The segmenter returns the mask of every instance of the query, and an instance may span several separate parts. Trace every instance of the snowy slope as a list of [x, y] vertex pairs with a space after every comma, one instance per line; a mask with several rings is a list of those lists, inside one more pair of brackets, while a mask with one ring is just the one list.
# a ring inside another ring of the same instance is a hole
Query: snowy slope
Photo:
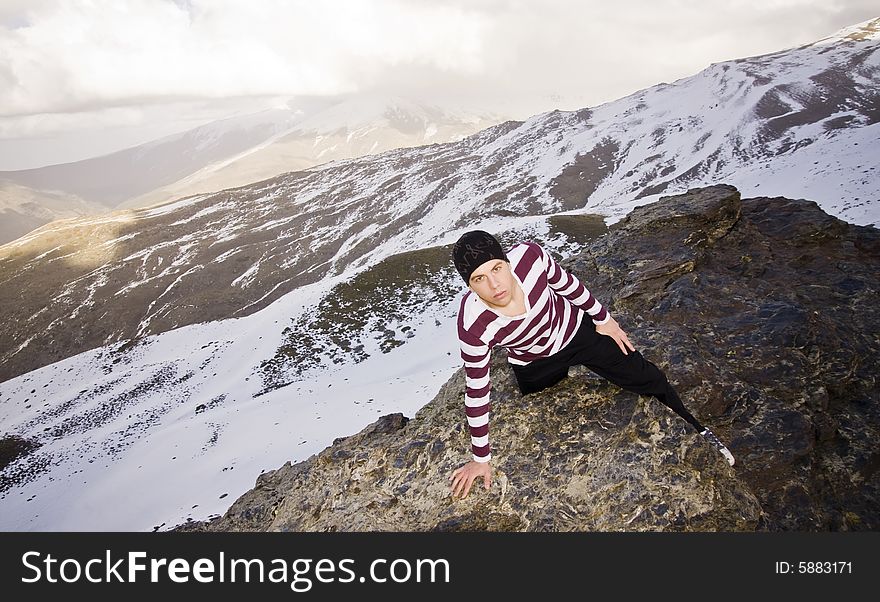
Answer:
[[[370, 323], [382, 323], [382, 336], [360, 336], [360, 359], [337, 364], [331, 359], [297, 372], [284, 385], [266, 388], [265, 365], [286, 341], [279, 326], [305, 316], [309, 337], [338, 358], [331, 347], [338, 328], [320, 328], [321, 315], [306, 317], [334, 287], [357, 279], [351, 271], [298, 290], [251, 316], [188, 326], [148, 338], [126, 352], [123, 344], [102, 346], [0, 384], [0, 423], [5, 431], [38, 438], [42, 447], [0, 475], [0, 530], [152, 530], [169, 528], [190, 518], [199, 519], [222, 513], [235, 498], [252, 487], [256, 476], [288, 461], [297, 462], [321, 450], [337, 437], [353, 434], [383, 414], [400, 411], [411, 417], [460, 366], [454, 324], [462, 281], [450, 268], [429, 280], [442, 295], [424, 295], [424, 282], [405, 286], [407, 296], [417, 300], [418, 309], [399, 322], [368, 304], [357, 311]], [[526, 237], [545, 241], [549, 249], [564, 246], [567, 238], [549, 227], [545, 218], [526, 220], [510, 218], [494, 223], [497, 228], [513, 230], [512, 238]], [[440, 254], [447, 265], [449, 248]], [[295, 332], [298, 341], [306, 332]]]
[[696, 76], [677, 81], [671, 86], [662, 84], [597, 108], [592, 118], [600, 131], [622, 141], [614, 178], [607, 179], [590, 200], [589, 207], [607, 209], [618, 217], [627, 210], [617, 199], [633, 196], [655, 201], [657, 193], [672, 193], [713, 181], [725, 181], [738, 187], [745, 196], [782, 194], [813, 199], [829, 213], [856, 224], [880, 224], [875, 163], [864, 145], [876, 145], [880, 131], [880, 95], [877, 85], [880, 74], [880, 20], [874, 19], [802, 48], [752, 58], [715, 64]]
[[[829, 213], [858, 224], [880, 223], [880, 189], [873, 159], [878, 141], [879, 19], [811, 45], [760, 57], [717, 64], [692, 77], [656, 86], [597, 108], [538, 115], [522, 123], [507, 122], [462, 140], [344, 160], [217, 194], [192, 196], [161, 207], [51, 224], [0, 249], [0, 309], [6, 333], [0, 351], [0, 423], [3, 432], [34, 439], [42, 446], [0, 472], [0, 529], [147, 529], [220, 512], [264, 470], [301, 459], [389, 411], [415, 412], [459, 366], [452, 322], [459, 284], [448, 267], [404, 270], [409, 313], [363, 300], [381, 289], [386, 298], [402, 285], [379, 278], [383, 265], [403, 253], [439, 253], [467, 228], [517, 232], [517, 236], [552, 239], [547, 214], [598, 212], [610, 223], [657, 196], [720, 181], [738, 186], [745, 196], [776, 194], [814, 199]], [[369, 335], [340, 337], [331, 315], [360, 320]], [[289, 354], [291, 341], [302, 341], [308, 350]]]

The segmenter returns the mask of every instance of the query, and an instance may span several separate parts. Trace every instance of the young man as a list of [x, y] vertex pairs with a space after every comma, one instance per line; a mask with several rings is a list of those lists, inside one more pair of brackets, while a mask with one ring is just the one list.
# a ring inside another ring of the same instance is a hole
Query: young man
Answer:
[[458, 337], [466, 374], [465, 406], [471, 436], [473, 460], [452, 472], [452, 496], [467, 496], [475, 479], [481, 477], [487, 490], [491, 484], [491, 457], [488, 435], [491, 385], [489, 375], [490, 352], [497, 344], [508, 349], [508, 358], [522, 394], [539, 391], [557, 383], [567, 376], [569, 367], [580, 364], [628, 391], [654, 396], [691, 424], [733, 465], [735, 460], [729, 450], [687, 410], [662, 371], [636, 351], [625, 332], [575, 276], [564, 270], [545, 249], [531, 241], [518, 243], [506, 253], [492, 234], [480, 230], [464, 233], [453, 246], [453, 262], [470, 290], [462, 297], [458, 317]]

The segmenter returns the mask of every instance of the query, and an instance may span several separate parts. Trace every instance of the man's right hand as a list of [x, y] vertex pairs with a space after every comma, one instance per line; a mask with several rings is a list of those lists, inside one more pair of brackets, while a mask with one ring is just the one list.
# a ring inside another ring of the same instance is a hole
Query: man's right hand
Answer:
[[474, 482], [477, 477], [483, 477], [484, 489], [489, 490], [491, 485], [492, 473], [490, 462], [481, 462], [471, 461], [463, 466], [455, 470], [450, 477], [452, 481], [452, 496], [454, 498], [460, 494], [462, 499], [466, 498]]

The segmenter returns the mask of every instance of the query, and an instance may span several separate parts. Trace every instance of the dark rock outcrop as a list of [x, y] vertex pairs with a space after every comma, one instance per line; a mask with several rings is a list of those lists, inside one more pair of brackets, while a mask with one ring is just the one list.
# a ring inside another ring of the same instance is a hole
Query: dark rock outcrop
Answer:
[[412, 420], [392, 414], [300, 463], [260, 475], [254, 489], [239, 498], [223, 517], [209, 523], [187, 523], [181, 530], [702, 530], [872, 530], [880, 528], [880, 453], [877, 448], [880, 414], [875, 370], [880, 356], [880, 322], [876, 300], [880, 285], [880, 230], [847, 224], [822, 212], [814, 202], [781, 198], [741, 199], [734, 187], [719, 185], [673, 196], [639, 208], [561, 265], [578, 275], [609, 308], [640, 352], [664, 370], [694, 414], [727, 442], [738, 462], [731, 468], [691, 427], [655, 399], [629, 394], [579, 367], [566, 380], [538, 394], [520, 395], [501, 349], [492, 355], [493, 406], [490, 430], [495, 467], [493, 487], [486, 492], [479, 481], [464, 501], [449, 496], [449, 473], [469, 458], [469, 438], [462, 408], [464, 377], [461, 369]]

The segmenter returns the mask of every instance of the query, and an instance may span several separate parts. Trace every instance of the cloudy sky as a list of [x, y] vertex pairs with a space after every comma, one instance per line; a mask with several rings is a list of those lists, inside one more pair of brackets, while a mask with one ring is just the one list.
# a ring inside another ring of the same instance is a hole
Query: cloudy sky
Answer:
[[877, 0], [740, 0], [718, 1], [654, 0], [609, 2], [605, 0], [51, 0], [0, 0], [0, 170], [25, 168], [99, 155], [228, 115], [312, 98], [365, 92], [402, 95], [441, 104], [471, 106], [518, 119], [555, 108], [572, 109], [598, 105], [652, 85], [692, 75], [714, 62], [766, 53], [815, 41], [841, 28], [880, 15]]

